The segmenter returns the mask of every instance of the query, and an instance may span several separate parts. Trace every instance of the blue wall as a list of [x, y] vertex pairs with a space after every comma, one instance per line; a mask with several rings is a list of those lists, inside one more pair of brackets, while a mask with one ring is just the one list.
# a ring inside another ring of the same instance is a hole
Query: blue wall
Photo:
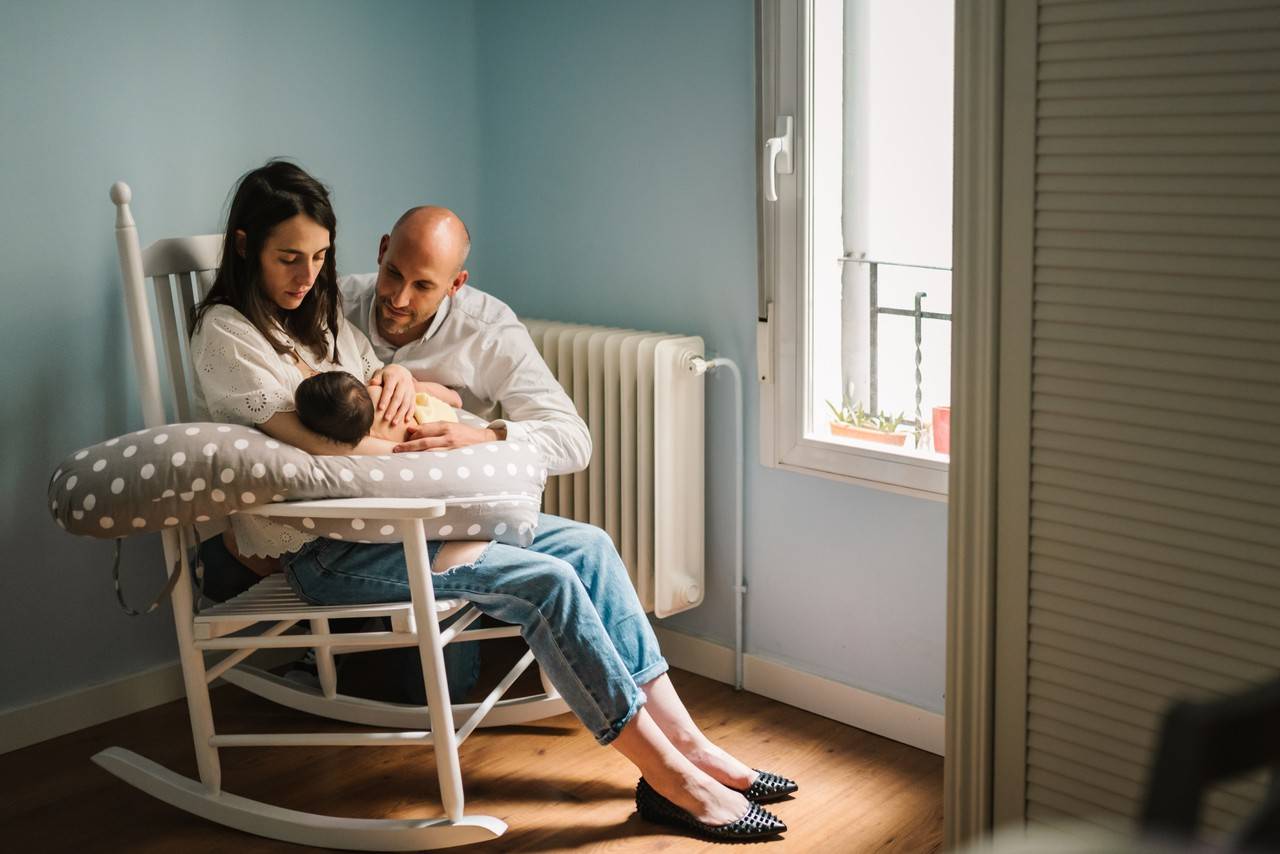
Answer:
[[[484, 55], [480, 68], [484, 232], [475, 254], [486, 259], [486, 275], [472, 280], [531, 316], [701, 334], [712, 349], [737, 361], [746, 373], [748, 652], [934, 711], [942, 711], [944, 677], [946, 505], [764, 468], [758, 465], [758, 397], [754, 383], [756, 288], [754, 14], [750, 0], [620, 2], [496, 0], [482, 4], [478, 24]], [[676, 629], [733, 646], [732, 399], [727, 378], [710, 380], [708, 587], [706, 604], [666, 622]]]
[[[126, 619], [111, 603], [108, 544], [61, 534], [43, 510], [46, 478], [66, 452], [138, 426], [106, 188], [117, 178], [132, 183], [141, 238], [216, 230], [233, 179], [271, 155], [291, 155], [333, 187], [340, 225], [338, 264], [347, 272], [372, 268], [376, 238], [403, 207], [428, 199], [452, 206], [470, 223], [475, 239], [472, 279], [529, 315], [695, 333], [746, 368], [748, 651], [937, 712], [942, 708], [945, 602], [945, 506], [762, 468], [757, 455], [757, 395], [753, 384], [755, 275], [753, 4], [749, 0], [393, 2], [132, 2], [116, 4], [68, 3], [13, 5], [0, 29], [0, 242], [5, 310], [0, 316], [0, 369], [7, 397], [0, 443], [0, 603], [0, 710], [172, 660], [172, 621], [166, 611], [146, 619]], [[727, 381], [712, 378], [709, 459], [709, 591], [705, 606], [668, 621], [674, 628], [731, 646], [733, 519], [730, 394]], [[160, 581], [155, 542], [129, 543], [125, 574], [136, 597]]]
[[[173, 660], [172, 621], [167, 609], [145, 619], [127, 619], [112, 602], [108, 543], [62, 535], [45, 511], [45, 485], [57, 461], [76, 448], [140, 426], [116, 262], [109, 185], [120, 178], [133, 185], [135, 214], [144, 244], [159, 237], [218, 230], [230, 187], [239, 175], [274, 155], [291, 155], [332, 187], [339, 220], [338, 263], [345, 270], [369, 270], [375, 264], [377, 239], [402, 209], [427, 197], [455, 207], [479, 229], [474, 7], [468, 2], [170, 2], [6, 4], [0, 35], [0, 230], [4, 307], [0, 315], [0, 363], [6, 400], [0, 443], [0, 603], [0, 710]], [[132, 540], [127, 543], [125, 574], [135, 601], [160, 582], [157, 542]]]

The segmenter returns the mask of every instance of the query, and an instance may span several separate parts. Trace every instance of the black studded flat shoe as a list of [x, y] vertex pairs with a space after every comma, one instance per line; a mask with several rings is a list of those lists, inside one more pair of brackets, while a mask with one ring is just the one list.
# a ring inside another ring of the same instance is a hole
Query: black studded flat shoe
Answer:
[[798, 790], [798, 784], [791, 780], [771, 772], [755, 769], [758, 773], [757, 779], [746, 789], [739, 790], [749, 801], [759, 804], [767, 803], [778, 800]]
[[642, 777], [637, 784], [636, 797], [637, 811], [642, 818], [648, 821], [670, 825], [694, 831], [708, 838], [724, 841], [751, 841], [776, 836], [786, 831], [787, 827], [781, 820], [755, 803], [751, 803], [748, 812], [736, 821], [723, 825], [710, 825], [697, 820], [693, 815], [661, 795], [649, 785]]

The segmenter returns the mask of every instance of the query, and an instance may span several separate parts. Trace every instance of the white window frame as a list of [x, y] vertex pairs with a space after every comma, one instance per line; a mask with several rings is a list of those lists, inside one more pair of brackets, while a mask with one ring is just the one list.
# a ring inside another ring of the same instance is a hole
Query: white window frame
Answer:
[[[757, 354], [760, 389], [760, 448], [762, 465], [945, 502], [948, 490], [949, 462], [805, 437], [805, 414], [812, 411], [806, 379], [811, 327], [812, 272], [810, 268], [812, 233], [806, 200], [811, 197], [812, 137], [807, 131], [812, 113], [812, 90], [807, 84], [814, 67], [812, 4], [840, 0], [757, 0], [758, 149], [759, 161], [759, 288]], [[789, 155], [772, 164], [766, 140], [782, 133], [787, 115], [793, 118]], [[767, 201], [764, 190], [770, 181], [771, 164], [778, 201]]]

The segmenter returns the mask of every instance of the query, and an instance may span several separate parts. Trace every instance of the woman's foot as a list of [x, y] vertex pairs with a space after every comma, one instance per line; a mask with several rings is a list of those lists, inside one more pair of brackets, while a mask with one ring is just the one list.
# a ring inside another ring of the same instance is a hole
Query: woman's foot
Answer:
[[660, 772], [649, 775], [646, 785], [700, 822], [709, 825], [728, 825], [745, 816], [751, 805], [741, 792], [733, 790], [700, 773], [681, 775], [676, 773], [666, 774]]
[[757, 778], [758, 772], [740, 761], [708, 740], [703, 739], [700, 743], [676, 746], [690, 762], [718, 782], [729, 788], [740, 791], [748, 789]]
[[757, 804], [751, 803], [744, 814], [731, 822], [715, 823], [703, 821], [659, 793], [642, 777], [638, 783], [636, 793], [637, 813], [645, 820], [692, 830], [708, 838], [729, 841], [746, 841], [774, 837], [786, 831], [787, 827], [781, 820]]

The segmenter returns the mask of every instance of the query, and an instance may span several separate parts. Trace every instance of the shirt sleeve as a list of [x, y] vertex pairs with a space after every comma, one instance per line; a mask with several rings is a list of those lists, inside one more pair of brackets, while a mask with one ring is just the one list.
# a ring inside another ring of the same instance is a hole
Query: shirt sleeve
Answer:
[[488, 342], [479, 374], [485, 381], [484, 397], [501, 405], [505, 417], [490, 423], [490, 427], [505, 428], [508, 440], [529, 441], [545, 457], [549, 474], [568, 474], [585, 469], [591, 459], [592, 445], [589, 430], [571, 400], [550, 371], [524, 326], [516, 321], [500, 325]]
[[212, 420], [257, 427], [278, 412], [294, 410], [294, 385], [280, 356], [253, 325], [233, 310], [220, 311], [216, 308], [207, 312], [191, 340], [191, 357], [198, 385], [209, 416]]

